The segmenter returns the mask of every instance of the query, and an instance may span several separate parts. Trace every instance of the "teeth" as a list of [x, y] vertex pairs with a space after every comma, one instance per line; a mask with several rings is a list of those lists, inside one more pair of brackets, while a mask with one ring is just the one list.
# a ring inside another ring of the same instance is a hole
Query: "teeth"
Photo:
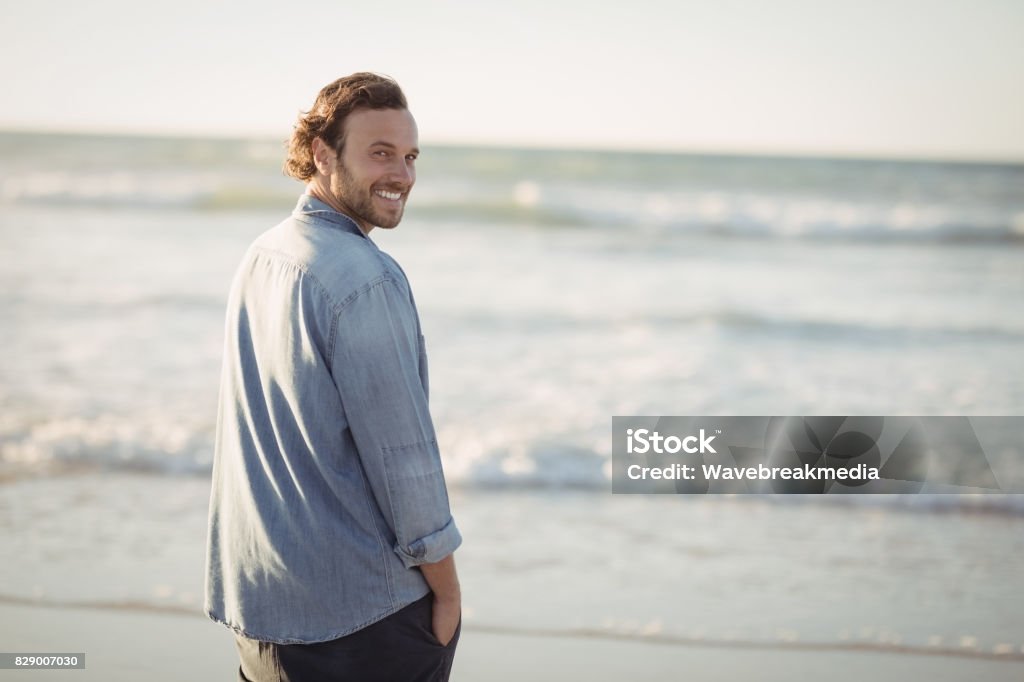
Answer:
[[401, 197], [401, 193], [393, 192], [389, 192], [378, 190], [375, 193], [379, 196], [391, 200], [397, 200]]

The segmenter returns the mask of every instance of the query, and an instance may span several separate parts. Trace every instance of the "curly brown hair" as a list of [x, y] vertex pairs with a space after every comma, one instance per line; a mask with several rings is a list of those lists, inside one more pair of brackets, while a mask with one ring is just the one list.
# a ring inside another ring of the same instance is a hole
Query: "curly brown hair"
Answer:
[[288, 154], [283, 167], [284, 174], [306, 182], [317, 173], [312, 153], [312, 142], [318, 136], [340, 155], [344, 144], [344, 123], [347, 116], [357, 109], [408, 109], [406, 99], [399, 85], [390, 77], [368, 72], [360, 72], [338, 79], [321, 89], [311, 109], [300, 114], [288, 144]]

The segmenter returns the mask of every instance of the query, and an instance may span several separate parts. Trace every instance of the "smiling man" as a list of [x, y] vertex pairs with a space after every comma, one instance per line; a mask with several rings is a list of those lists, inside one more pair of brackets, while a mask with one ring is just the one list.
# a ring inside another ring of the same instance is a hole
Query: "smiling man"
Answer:
[[321, 90], [311, 110], [298, 118], [284, 171], [308, 185], [291, 216], [256, 239], [242, 260], [229, 295], [210, 510], [206, 582], [206, 615], [234, 630], [240, 657], [239, 681], [388, 681], [448, 680], [460, 629], [461, 597], [453, 556], [462, 539], [451, 516], [440, 456], [429, 410], [426, 353], [415, 303], [403, 270], [369, 238], [374, 227], [397, 227], [414, 180], [419, 136], [400, 87], [390, 78], [359, 72], [333, 82]]

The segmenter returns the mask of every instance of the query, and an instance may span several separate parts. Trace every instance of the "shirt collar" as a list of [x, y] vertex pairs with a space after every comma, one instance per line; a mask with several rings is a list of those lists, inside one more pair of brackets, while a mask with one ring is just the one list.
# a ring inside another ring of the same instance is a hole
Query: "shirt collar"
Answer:
[[306, 217], [313, 220], [327, 222], [344, 230], [363, 237], [370, 239], [359, 227], [354, 220], [332, 208], [322, 201], [309, 194], [302, 194], [299, 199], [293, 212], [293, 216], [300, 217]]

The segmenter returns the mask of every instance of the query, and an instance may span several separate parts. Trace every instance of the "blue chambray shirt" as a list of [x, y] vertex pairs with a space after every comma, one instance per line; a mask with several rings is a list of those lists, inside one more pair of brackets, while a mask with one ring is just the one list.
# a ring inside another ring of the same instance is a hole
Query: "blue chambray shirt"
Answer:
[[429, 588], [417, 565], [441, 560], [458, 548], [462, 538], [451, 516], [440, 456], [428, 406], [427, 361], [417, 310], [404, 272], [350, 220], [310, 195], [303, 195], [289, 218], [255, 239], [235, 275], [229, 296], [210, 504], [205, 607], [208, 616], [249, 638], [280, 643], [310, 643], [334, 639], [370, 625], [429, 593]]

